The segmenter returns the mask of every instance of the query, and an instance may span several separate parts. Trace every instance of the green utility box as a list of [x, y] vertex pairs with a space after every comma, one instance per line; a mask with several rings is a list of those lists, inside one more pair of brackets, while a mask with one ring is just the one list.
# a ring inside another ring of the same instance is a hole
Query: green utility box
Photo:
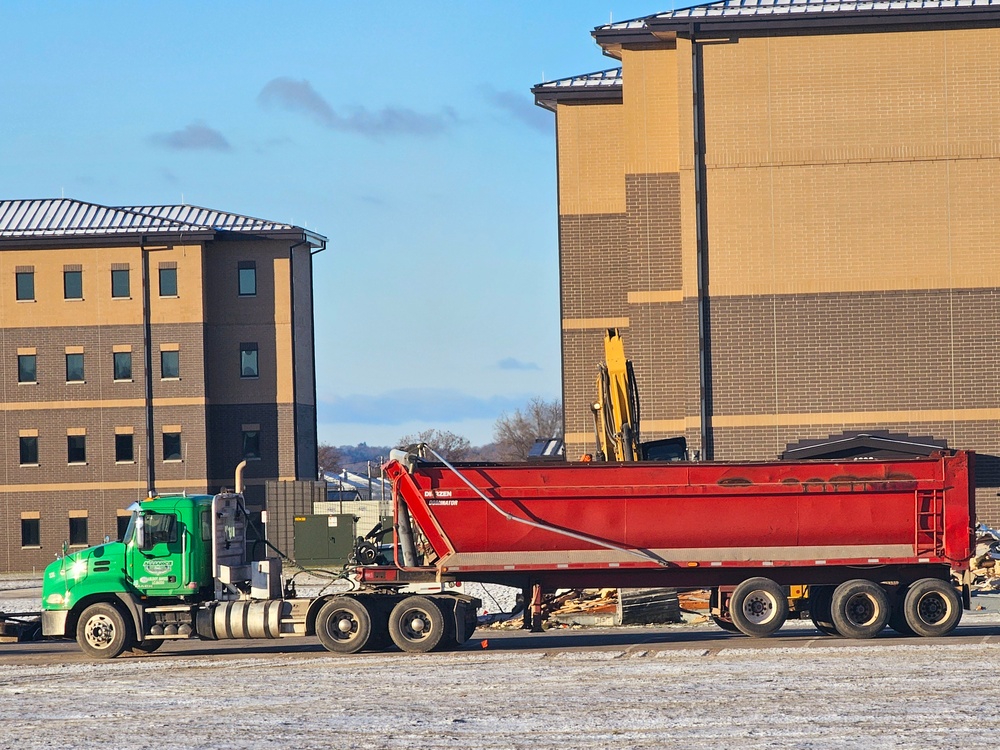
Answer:
[[298, 562], [307, 566], [326, 566], [339, 568], [346, 564], [355, 544], [355, 516], [351, 514], [294, 515], [294, 541], [295, 557]]

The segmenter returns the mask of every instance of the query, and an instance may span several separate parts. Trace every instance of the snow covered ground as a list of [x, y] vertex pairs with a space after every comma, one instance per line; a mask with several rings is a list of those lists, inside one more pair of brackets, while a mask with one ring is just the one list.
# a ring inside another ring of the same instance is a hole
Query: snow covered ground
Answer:
[[[461, 652], [422, 655], [370, 654], [342, 657], [320, 651], [226, 656], [186, 653], [184, 644], [169, 644], [156, 654], [110, 661], [0, 664], [0, 747], [33, 750], [60, 748], [202, 748], [261, 750], [274, 747], [387, 749], [418, 748], [566, 748], [570, 749], [689, 748], [961, 748], [994, 744], [1000, 725], [1000, 689], [995, 673], [1000, 663], [1000, 617], [994, 600], [981, 600], [991, 606], [966, 615], [964, 623], [978, 627], [975, 634], [936, 640], [885, 638], [862, 642], [815, 638], [808, 624], [791, 623], [785, 628], [810, 640], [782, 646], [781, 637], [757, 643], [737, 637], [669, 644], [648, 639], [640, 628], [628, 645], [601, 650], [562, 650], [557, 633], [539, 649], [518, 652], [481, 647], [481, 641], [503, 636], [485, 629]], [[36, 598], [18, 598], [26, 584], [0, 580], [0, 607], [8, 611], [39, 606]], [[674, 626], [678, 633], [717, 632], [712, 625]], [[0, 645], [0, 654], [20, 645]]]
[[822, 648], [628, 650], [556, 653], [506, 653], [478, 650], [417, 656], [397, 654], [339, 657], [322, 653], [234, 659], [187, 658], [171, 648], [149, 657], [49, 666], [0, 667], [0, 746], [25, 750], [63, 748], [317, 748], [713, 748], [962, 748], [993, 743], [999, 726], [995, 669], [1000, 660], [1000, 645], [972, 643], [950, 645], [890, 642]]

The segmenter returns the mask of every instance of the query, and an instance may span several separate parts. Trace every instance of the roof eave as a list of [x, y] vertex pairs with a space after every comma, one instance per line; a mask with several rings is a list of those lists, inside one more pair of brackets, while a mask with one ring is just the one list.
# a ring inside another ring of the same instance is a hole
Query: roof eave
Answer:
[[621, 86], [594, 87], [587, 89], [573, 89], [568, 87], [562, 90], [547, 88], [536, 86], [530, 90], [534, 94], [536, 105], [555, 112], [557, 104], [572, 103], [605, 104], [620, 104], [624, 101]]
[[63, 233], [55, 232], [42, 234], [32, 233], [0, 236], [0, 248], [10, 247], [47, 249], [47, 248], [128, 246], [135, 247], [150, 245], [177, 245], [203, 242], [213, 239], [217, 233], [211, 231], [193, 231], [189, 232], [157, 232], [153, 233], [131, 232], [107, 233], [94, 232], [80, 233]]

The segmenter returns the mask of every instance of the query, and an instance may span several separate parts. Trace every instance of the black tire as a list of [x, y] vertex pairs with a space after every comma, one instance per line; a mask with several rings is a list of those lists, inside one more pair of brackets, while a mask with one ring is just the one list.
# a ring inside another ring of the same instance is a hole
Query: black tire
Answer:
[[369, 643], [372, 632], [371, 618], [367, 609], [359, 600], [349, 597], [335, 597], [326, 602], [317, 613], [315, 624], [315, 632], [322, 645], [329, 651], [342, 654], [353, 654], [365, 648]]
[[904, 607], [905, 598], [908, 588], [900, 586], [890, 599], [892, 608], [889, 616], [888, 625], [891, 629], [900, 635], [908, 637], [916, 636], [916, 634], [906, 621], [905, 606]]
[[852, 579], [841, 584], [834, 590], [831, 608], [833, 622], [838, 632], [845, 637], [855, 639], [866, 639], [875, 637], [887, 624], [891, 608], [888, 595], [882, 586], [864, 579]]
[[165, 642], [165, 640], [159, 639], [153, 640], [145, 640], [141, 642], [137, 642], [133, 643], [131, 650], [133, 654], [140, 655], [150, 654], [158, 650]]
[[716, 625], [725, 631], [735, 633], [741, 632], [737, 626], [733, 623], [731, 619], [726, 618], [716, 615], [711, 615], [711, 618]]
[[77, 622], [76, 641], [85, 654], [93, 658], [110, 659], [118, 656], [127, 649], [131, 648], [134, 639], [132, 635], [130, 624], [122, 613], [112, 604], [103, 602], [93, 604], [84, 609]]
[[386, 596], [376, 596], [366, 601], [371, 623], [371, 632], [366, 649], [370, 651], [384, 651], [393, 648], [393, 643], [389, 633], [388, 624], [389, 615], [393, 606], [394, 600]]
[[742, 582], [734, 590], [729, 602], [729, 612], [733, 622], [740, 632], [752, 637], [768, 637], [782, 627], [786, 620], [789, 612], [787, 596], [781, 586], [772, 580], [762, 577], [755, 577]]
[[810, 617], [814, 626], [821, 634], [829, 636], [840, 636], [832, 618], [832, 606], [833, 586], [809, 586], [808, 602]]
[[446, 625], [444, 613], [434, 600], [420, 596], [411, 596], [398, 603], [389, 615], [389, 632], [393, 642], [404, 651], [414, 653], [426, 653], [439, 647], [445, 639]]
[[949, 582], [928, 578], [919, 580], [910, 587], [905, 597], [903, 606], [906, 622], [915, 634], [926, 637], [935, 637], [949, 634], [958, 624], [962, 615], [962, 603], [959, 594]]

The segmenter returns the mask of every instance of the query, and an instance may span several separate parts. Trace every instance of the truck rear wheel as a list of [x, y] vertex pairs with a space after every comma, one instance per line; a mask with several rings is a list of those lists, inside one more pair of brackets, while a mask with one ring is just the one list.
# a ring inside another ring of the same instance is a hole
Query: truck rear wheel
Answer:
[[755, 577], [742, 582], [734, 590], [729, 602], [729, 612], [734, 625], [743, 633], [752, 637], [766, 637], [780, 629], [785, 622], [789, 611], [787, 597], [782, 587], [772, 580], [762, 577]]
[[918, 581], [909, 588], [903, 603], [903, 608], [907, 625], [918, 635], [928, 637], [942, 636], [951, 632], [959, 623], [962, 613], [962, 603], [959, 594], [950, 583], [938, 579], [926, 578]]
[[832, 602], [832, 619], [837, 630], [842, 636], [855, 639], [865, 639], [874, 637], [883, 630], [889, 618], [890, 606], [887, 593], [880, 585], [864, 579], [852, 579], [841, 584], [834, 590]]
[[445, 635], [446, 627], [444, 615], [441, 609], [432, 599], [421, 596], [411, 596], [398, 603], [389, 615], [389, 632], [393, 642], [403, 651], [415, 653], [429, 652], [440, 645]]
[[120, 611], [111, 604], [102, 602], [90, 605], [82, 612], [78, 620], [76, 632], [76, 640], [82, 650], [90, 657], [108, 659], [116, 657], [132, 645], [133, 639], [128, 624]]
[[315, 629], [316, 634], [321, 643], [328, 651], [345, 654], [353, 654], [364, 648], [368, 644], [372, 631], [371, 618], [365, 606], [358, 600], [348, 597], [335, 597], [324, 604], [316, 616]]

